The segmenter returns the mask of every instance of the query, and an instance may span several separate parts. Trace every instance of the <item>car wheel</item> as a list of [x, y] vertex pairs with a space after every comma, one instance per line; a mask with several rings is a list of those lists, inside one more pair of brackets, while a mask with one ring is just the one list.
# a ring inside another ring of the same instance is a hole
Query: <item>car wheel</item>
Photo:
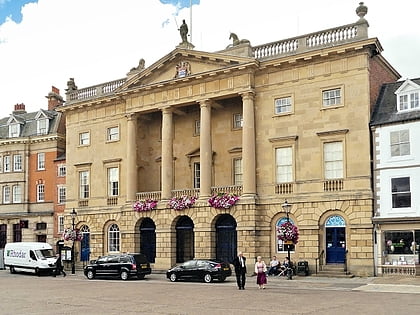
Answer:
[[122, 272], [121, 270], [120, 276], [121, 280], [127, 280], [129, 277], [129, 275], [127, 271], [123, 270]]
[[90, 280], [94, 279], [95, 278], [95, 274], [94, 274], [93, 270], [88, 270], [86, 274], [86, 277]]
[[204, 282], [207, 283], [213, 282], [212, 281], [212, 276], [208, 273], [207, 272], [204, 276]]
[[143, 280], [145, 278], [145, 274], [138, 274], [137, 276], [139, 280]]
[[17, 273], [16, 272], [15, 268], [13, 266], [9, 266], [11, 267], [8, 269], [10, 269], [10, 273], [13, 274]]
[[35, 268], [35, 274], [38, 276], [40, 276], [40, 272], [39, 268]]
[[170, 281], [173, 282], [177, 281], [177, 275], [175, 273], [171, 273], [170, 276]]

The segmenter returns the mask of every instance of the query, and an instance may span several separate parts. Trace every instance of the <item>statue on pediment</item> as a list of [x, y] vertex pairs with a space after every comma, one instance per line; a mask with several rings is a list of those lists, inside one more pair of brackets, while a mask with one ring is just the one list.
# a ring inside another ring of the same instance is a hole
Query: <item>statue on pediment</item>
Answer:
[[77, 90], [77, 87], [75, 83], [74, 78], [69, 78], [69, 80], [67, 82], [67, 87], [66, 91], [69, 92], [71, 92]]
[[140, 72], [145, 69], [145, 61], [142, 57], [139, 61], [138, 66], [136, 67], [131, 68], [129, 72], [128, 71], [127, 76], [131, 76], [132, 75]]
[[240, 40], [236, 34], [232, 32], [231, 31], [229, 39], [232, 39], [232, 44], [227, 47], [231, 47], [236, 46], [238, 45], [247, 43], [248, 45], [250, 42], [250, 41], [246, 39], [242, 39]]
[[194, 45], [192, 43], [188, 42], [188, 27], [184, 19], [179, 29], [180, 34], [182, 42], [181, 40], [181, 42], [177, 47], [181, 48], [192, 49], [194, 48]]

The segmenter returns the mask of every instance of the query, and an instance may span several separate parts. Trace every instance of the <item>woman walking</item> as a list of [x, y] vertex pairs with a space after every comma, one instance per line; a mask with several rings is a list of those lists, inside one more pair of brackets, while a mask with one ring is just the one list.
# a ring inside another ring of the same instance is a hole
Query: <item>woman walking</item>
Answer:
[[267, 283], [266, 272], [267, 270], [265, 262], [263, 261], [261, 256], [259, 256], [257, 257], [257, 261], [255, 264], [255, 272], [257, 276], [257, 282], [259, 289], [265, 289], [265, 284]]

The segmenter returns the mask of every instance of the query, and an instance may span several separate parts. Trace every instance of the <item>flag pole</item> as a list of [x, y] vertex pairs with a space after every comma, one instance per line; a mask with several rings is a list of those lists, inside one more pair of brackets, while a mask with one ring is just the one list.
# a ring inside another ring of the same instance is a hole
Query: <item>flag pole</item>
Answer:
[[192, 0], [190, 0], [190, 43], [192, 43]]

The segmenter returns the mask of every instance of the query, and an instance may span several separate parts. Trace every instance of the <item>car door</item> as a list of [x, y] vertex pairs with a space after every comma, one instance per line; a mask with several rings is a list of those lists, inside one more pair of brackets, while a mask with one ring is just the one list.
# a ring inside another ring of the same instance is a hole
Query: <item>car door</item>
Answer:
[[106, 274], [106, 268], [107, 256], [103, 257], [98, 258], [96, 262], [94, 267], [96, 275], [100, 276]]
[[196, 261], [194, 260], [190, 260], [181, 265], [180, 276], [179, 278], [189, 279], [193, 277], [194, 277], [196, 265]]
[[205, 261], [201, 260], [197, 260], [195, 271], [193, 274], [194, 278], [201, 279], [203, 279], [204, 275], [208, 272], [209, 267], [209, 263]]
[[107, 275], [113, 276], [117, 276], [120, 274], [120, 270], [121, 268], [119, 256], [115, 255], [117, 256], [109, 256], [106, 263], [106, 267]]

